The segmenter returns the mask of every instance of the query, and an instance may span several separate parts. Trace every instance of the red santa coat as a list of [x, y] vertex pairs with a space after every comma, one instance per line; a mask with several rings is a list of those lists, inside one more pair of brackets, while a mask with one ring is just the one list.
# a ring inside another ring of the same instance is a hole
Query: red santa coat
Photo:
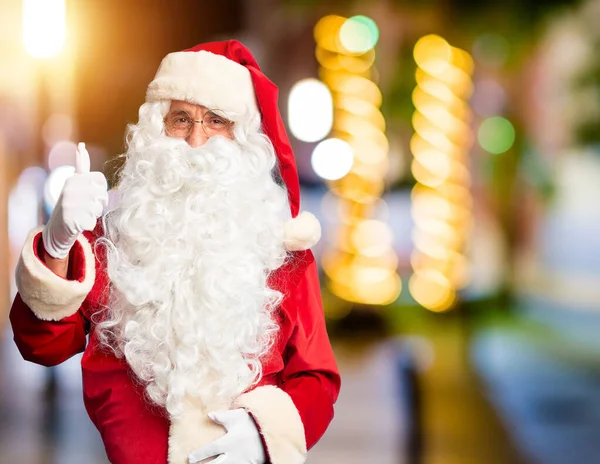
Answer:
[[[190, 399], [184, 415], [176, 420], [170, 420], [165, 409], [150, 403], [125, 362], [100, 349], [94, 330], [94, 313], [101, 311], [106, 299], [107, 278], [103, 247], [94, 248], [95, 238], [101, 233], [99, 225], [94, 232], [86, 232], [78, 239], [71, 252], [68, 279], [62, 279], [47, 268], [39, 256], [42, 249], [40, 229], [32, 231], [24, 247], [17, 269], [17, 284], [19, 291], [12, 306], [10, 316], [15, 342], [25, 360], [48, 366], [56, 365], [83, 351], [82, 366], [84, 403], [90, 417], [102, 436], [109, 460], [115, 464], [187, 464], [187, 454], [224, 434], [225, 430], [207, 417], [207, 411], [201, 401]], [[259, 385], [237, 398], [233, 407], [244, 407], [251, 413], [259, 428], [270, 461], [274, 464], [291, 464], [305, 462], [307, 452], [323, 435], [333, 416], [333, 409], [340, 387], [340, 379], [324, 323], [316, 265], [310, 251], [294, 252], [294, 258], [274, 275], [272, 283], [285, 295], [278, 312], [279, 330], [278, 338], [271, 352], [263, 362], [264, 375]]]

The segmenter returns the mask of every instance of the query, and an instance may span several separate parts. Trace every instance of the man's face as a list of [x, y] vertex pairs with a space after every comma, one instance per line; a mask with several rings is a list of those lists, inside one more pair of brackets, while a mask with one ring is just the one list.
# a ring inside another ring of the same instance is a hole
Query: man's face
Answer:
[[171, 102], [170, 109], [164, 120], [165, 124], [165, 131], [167, 136], [184, 139], [192, 148], [204, 145], [210, 137], [217, 136], [223, 136], [233, 141], [233, 122], [230, 121], [217, 111], [214, 111], [201, 105], [190, 103], [183, 101], [175, 100]]

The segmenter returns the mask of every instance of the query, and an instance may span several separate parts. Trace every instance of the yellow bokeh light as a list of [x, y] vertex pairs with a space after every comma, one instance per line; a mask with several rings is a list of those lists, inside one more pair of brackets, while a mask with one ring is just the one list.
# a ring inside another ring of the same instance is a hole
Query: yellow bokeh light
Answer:
[[364, 220], [358, 224], [352, 232], [351, 239], [354, 246], [360, 254], [371, 257], [376, 256], [380, 256], [386, 253], [392, 247], [392, 233], [388, 225], [380, 221], [374, 220]]
[[387, 161], [388, 152], [387, 147], [382, 147], [373, 140], [355, 138], [348, 140], [348, 142], [354, 151], [356, 159], [359, 162], [370, 165], [378, 165]]
[[[372, 270], [366, 269], [358, 268], [355, 270], [356, 276], [356, 286], [353, 288], [355, 300], [364, 304], [379, 305], [385, 305], [393, 303], [399, 296], [401, 292], [401, 281], [399, 277], [396, 273], [390, 272], [381, 275], [378, 271], [371, 276]], [[378, 277], [384, 277], [381, 280], [373, 281], [375, 275]]]
[[[428, 107], [420, 108], [414, 112], [412, 121], [413, 126], [418, 132], [424, 132], [431, 128], [443, 134], [451, 140], [456, 145], [462, 145], [470, 136], [470, 128], [465, 124], [451, 114], [444, 108], [438, 105], [432, 105]], [[423, 113], [429, 112], [428, 115]]]
[[334, 123], [330, 136], [348, 145], [354, 157], [349, 172], [341, 178], [329, 180], [327, 184], [338, 201], [336, 206], [330, 200], [323, 206], [334, 210], [340, 224], [336, 232], [328, 235], [330, 247], [325, 250], [322, 256], [322, 265], [332, 292], [341, 298], [362, 304], [379, 305], [392, 303], [401, 292], [401, 282], [398, 272], [398, 257], [392, 246], [392, 232], [385, 223], [367, 218], [372, 214], [381, 199], [389, 166], [389, 143], [385, 134], [386, 126], [384, 117], [379, 109], [382, 102], [382, 93], [371, 77], [375, 58], [376, 24], [368, 18], [358, 15], [347, 22], [340, 16], [328, 16], [319, 21], [314, 32], [317, 43], [316, 56], [320, 65], [319, 76], [331, 91], [334, 105]]
[[321, 78], [330, 88], [332, 92], [336, 92], [359, 96], [365, 101], [378, 108], [382, 105], [382, 95], [380, 90], [374, 82], [364, 77], [351, 74], [347, 72], [330, 72], [322, 73]]
[[422, 120], [413, 118], [413, 123], [418, 123], [414, 128], [417, 134], [423, 139], [431, 145], [442, 152], [452, 152], [460, 148], [450, 140], [447, 135], [440, 131], [433, 125]]
[[416, 63], [423, 69], [430, 69], [438, 71], [442, 69], [449, 64], [452, 58], [452, 51], [451, 47], [445, 39], [437, 35], [432, 34], [423, 37], [418, 40], [414, 48], [414, 58]]
[[334, 52], [340, 51], [339, 35], [339, 31], [341, 27], [346, 20], [346, 18], [335, 15], [331, 15], [321, 18], [314, 27], [314, 37], [318, 47]]
[[443, 276], [449, 280], [454, 288], [459, 289], [463, 288], [468, 282], [470, 278], [470, 270], [468, 261], [464, 255], [454, 250], [449, 250], [445, 259], [439, 259], [428, 255], [421, 251], [416, 251], [411, 257], [411, 266], [416, 271], [421, 271], [431, 269], [440, 272]]
[[359, 74], [365, 73], [371, 68], [374, 63], [375, 59], [375, 52], [376, 51], [372, 50], [364, 54], [357, 56], [353, 56], [341, 54], [339, 60], [340, 65], [343, 69], [352, 73]]
[[414, 273], [409, 282], [409, 291], [413, 298], [421, 305], [427, 309], [438, 312], [442, 312], [451, 308], [455, 301], [456, 297], [456, 293], [450, 281], [439, 272], [435, 270], [422, 270]]
[[371, 179], [360, 176], [351, 171], [348, 175], [334, 183], [331, 188], [338, 196], [360, 203], [371, 203], [377, 200], [383, 192], [384, 188], [384, 183], [382, 179]]
[[334, 72], [343, 70], [339, 60], [339, 55], [337, 52], [325, 49], [321, 47], [317, 47], [315, 54], [317, 60], [321, 67], [330, 72], [332, 71]]
[[461, 49], [453, 47], [452, 50], [452, 58], [451, 60], [454, 65], [460, 69], [462, 69], [466, 74], [471, 75], [474, 70], [474, 63], [473, 59], [469, 53]]
[[419, 304], [433, 311], [443, 311], [451, 308], [455, 301], [457, 288], [461, 288], [468, 283], [470, 271], [467, 259], [462, 252], [470, 233], [472, 218], [471, 214], [472, 198], [469, 189], [471, 178], [468, 168], [468, 151], [474, 141], [469, 122], [471, 114], [467, 101], [474, 89], [470, 76], [473, 71], [473, 60], [467, 52], [450, 46], [442, 37], [430, 35], [418, 40], [414, 50], [414, 57], [418, 67], [416, 74], [417, 86], [413, 92], [412, 99], [416, 109], [412, 121], [415, 132], [410, 143], [414, 158], [410, 168], [418, 183], [413, 189], [411, 196], [413, 202], [412, 215], [415, 225], [412, 235], [415, 250], [411, 257], [411, 264], [415, 272], [409, 283], [410, 293]]
[[341, 94], [337, 96], [337, 107], [356, 116], [360, 117], [367, 120], [379, 130], [383, 132], [385, 129], [385, 120], [379, 109], [366, 100], [357, 95]]

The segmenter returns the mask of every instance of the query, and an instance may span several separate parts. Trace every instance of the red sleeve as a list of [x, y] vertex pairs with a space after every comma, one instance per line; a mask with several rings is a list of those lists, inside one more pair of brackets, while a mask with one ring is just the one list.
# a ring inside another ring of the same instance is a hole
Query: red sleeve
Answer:
[[280, 388], [290, 396], [297, 409], [304, 426], [307, 450], [315, 445], [325, 432], [333, 417], [333, 406], [338, 396], [340, 388], [340, 377], [326, 329], [321, 299], [319, 282], [316, 263], [313, 261], [288, 297], [292, 298], [297, 308], [297, 321], [286, 350], [285, 368], [281, 377]]
[[22, 300], [18, 293], [10, 310], [10, 320], [14, 335], [14, 340], [21, 354], [25, 360], [46, 366], [51, 366], [59, 364], [76, 354], [84, 350], [86, 343], [86, 320], [79, 311], [72, 315], [64, 318], [59, 321], [45, 321], [37, 318], [26, 304]]
[[[86, 332], [88, 323], [81, 311], [77, 310], [72, 314], [57, 320], [44, 320], [38, 317], [23, 300], [21, 292], [31, 292], [39, 294], [41, 290], [33, 287], [47, 284], [37, 282], [33, 284], [28, 280], [28, 287], [19, 289], [11, 308], [10, 315], [10, 320], [14, 335], [14, 340], [23, 358], [29, 361], [46, 366], [56, 365], [84, 350], [86, 345]], [[69, 272], [68, 279], [63, 279], [58, 276], [54, 275], [53, 280], [62, 281], [83, 282], [86, 278], [86, 270], [84, 253], [79, 242], [76, 242], [70, 255]], [[49, 276], [52, 272], [45, 265], [40, 256], [43, 247], [40, 232], [32, 234], [32, 240], [27, 242], [25, 246], [29, 248], [23, 252], [36, 262], [38, 267], [43, 266]], [[52, 292], [44, 285], [43, 289]], [[21, 263], [21, 268], [28, 266]], [[17, 273], [24, 271], [18, 269]]]

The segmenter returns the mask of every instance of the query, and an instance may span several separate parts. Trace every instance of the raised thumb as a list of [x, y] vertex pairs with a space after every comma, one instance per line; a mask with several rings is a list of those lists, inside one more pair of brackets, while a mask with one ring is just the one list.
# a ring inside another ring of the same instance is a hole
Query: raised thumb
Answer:
[[86, 143], [80, 142], [77, 147], [76, 152], [75, 173], [79, 174], [90, 173], [90, 157], [88, 152], [84, 144]]

